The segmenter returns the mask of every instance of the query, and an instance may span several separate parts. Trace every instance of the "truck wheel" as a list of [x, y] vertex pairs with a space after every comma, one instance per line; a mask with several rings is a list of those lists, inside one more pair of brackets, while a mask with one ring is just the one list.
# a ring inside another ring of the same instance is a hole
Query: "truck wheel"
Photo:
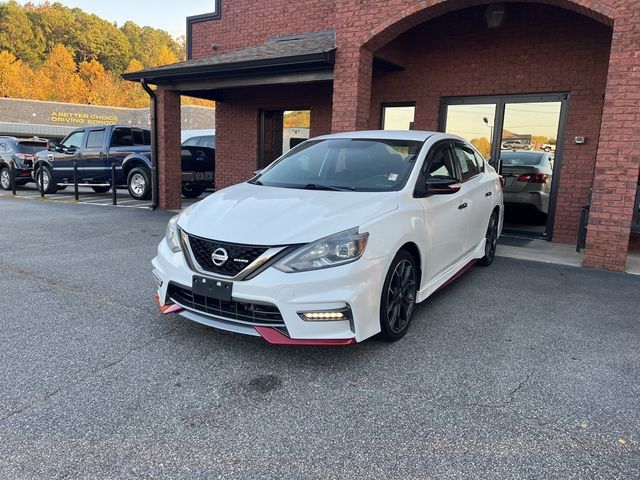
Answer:
[[140, 168], [133, 168], [129, 173], [127, 177], [127, 187], [130, 195], [133, 199], [140, 200], [145, 200], [150, 198], [151, 190], [149, 173], [146, 169]]
[[182, 186], [182, 195], [186, 198], [196, 198], [200, 196], [207, 188], [204, 186], [190, 184], [186, 184]]
[[54, 177], [50, 167], [45, 165], [38, 169], [35, 176], [37, 189], [40, 191], [41, 187], [45, 194], [52, 194], [56, 193], [58, 189], [57, 184], [53, 181]]

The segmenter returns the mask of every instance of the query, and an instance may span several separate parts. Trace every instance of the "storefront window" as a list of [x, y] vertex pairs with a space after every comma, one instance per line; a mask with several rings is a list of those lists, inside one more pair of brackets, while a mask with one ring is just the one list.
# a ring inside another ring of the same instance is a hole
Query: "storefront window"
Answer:
[[383, 105], [382, 112], [382, 130], [411, 130], [413, 126], [415, 114], [415, 105], [409, 104], [399, 105]]

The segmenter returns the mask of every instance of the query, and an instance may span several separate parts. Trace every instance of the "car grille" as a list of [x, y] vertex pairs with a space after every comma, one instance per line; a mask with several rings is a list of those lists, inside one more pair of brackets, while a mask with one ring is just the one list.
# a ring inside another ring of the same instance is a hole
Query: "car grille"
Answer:
[[189, 309], [203, 313], [217, 316], [227, 320], [246, 324], [264, 326], [285, 327], [280, 311], [275, 305], [269, 304], [256, 304], [248, 302], [234, 301], [222, 301], [214, 298], [198, 295], [194, 295], [191, 290], [177, 285], [170, 282], [167, 292], [167, 296], [175, 303]]
[[[194, 257], [198, 264], [205, 270], [209, 272], [231, 277], [235, 276], [264, 253], [270, 247], [235, 244], [206, 239], [188, 234], [189, 243]], [[228, 259], [224, 264], [218, 266], [213, 263], [212, 255], [218, 248], [222, 248], [227, 251]]]

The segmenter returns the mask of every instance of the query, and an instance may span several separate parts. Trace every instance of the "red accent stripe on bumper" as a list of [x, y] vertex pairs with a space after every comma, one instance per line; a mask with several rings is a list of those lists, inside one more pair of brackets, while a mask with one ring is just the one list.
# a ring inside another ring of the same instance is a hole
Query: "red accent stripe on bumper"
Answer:
[[292, 345], [341, 346], [351, 345], [357, 343], [355, 338], [341, 339], [293, 339], [283, 334], [274, 328], [272, 327], [262, 327], [256, 326], [255, 329], [265, 340], [271, 344], [278, 345]]
[[167, 303], [163, 306], [160, 305], [160, 300], [158, 295], [156, 293], [155, 297], [156, 303], [157, 303], [159, 308], [163, 314], [175, 313], [180, 311], [184, 308], [173, 303]]

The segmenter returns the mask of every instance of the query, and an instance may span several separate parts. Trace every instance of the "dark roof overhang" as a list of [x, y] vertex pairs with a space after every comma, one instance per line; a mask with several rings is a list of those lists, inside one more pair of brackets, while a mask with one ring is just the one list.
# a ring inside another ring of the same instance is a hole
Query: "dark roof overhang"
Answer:
[[136, 81], [143, 79], [148, 83], [159, 85], [183, 84], [187, 82], [200, 82], [206, 79], [215, 80], [293, 74], [303, 72], [332, 72], [335, 61], [335, 33], [330, 31], [273, 39], [262, 45], [250, 47], [209, 57], [196, 59], [140, 71], [121, 74], [125, 80]]

